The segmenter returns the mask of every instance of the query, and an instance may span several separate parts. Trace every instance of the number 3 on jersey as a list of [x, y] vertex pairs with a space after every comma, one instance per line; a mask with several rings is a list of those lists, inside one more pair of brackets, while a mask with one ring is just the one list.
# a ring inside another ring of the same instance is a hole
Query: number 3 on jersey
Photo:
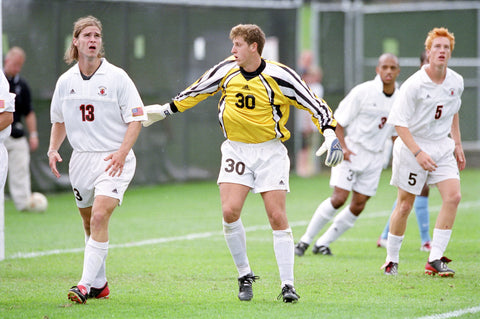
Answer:
[[94, 121], [94, 106], [90, 104], [84, 105], [86, 104], [82, 104], [81, 106], [80, 104], [80, 110], [82, 114], [82, 121], [87, 121], [89, 122]]

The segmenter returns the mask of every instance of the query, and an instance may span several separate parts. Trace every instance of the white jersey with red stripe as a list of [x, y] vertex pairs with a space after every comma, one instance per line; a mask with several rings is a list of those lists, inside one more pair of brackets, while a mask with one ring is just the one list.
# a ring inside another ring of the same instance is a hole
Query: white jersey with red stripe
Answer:
[[51, 104], [51, 123], [65, 123], [67, 136], [73, 149], [82, 152], [101, 152], [118, 150], [123, 141], [129, 122], [136, 121], [143, 121], [147, 119], [142, 100], [133, 82], [124, 70], [109, 63], [106, 59], [102, 58], [102, 62], [98, 70], [87, 81], [82, 78], [78, 64], [74, 65], [58, 79]]

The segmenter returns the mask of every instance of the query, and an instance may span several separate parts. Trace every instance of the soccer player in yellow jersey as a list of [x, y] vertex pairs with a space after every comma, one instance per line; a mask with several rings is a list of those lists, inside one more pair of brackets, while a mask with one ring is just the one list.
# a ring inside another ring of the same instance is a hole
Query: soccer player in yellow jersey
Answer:
[[194, 83], [176, 96], [172, 102], [162, 105], [153, 105], [145, 107], [149, 119], [142, 123], [147, 126], [176, 112], [182, 112], [221, 90], [222, 94], [218, 106], [218, 118], [226, 140], [221, 147], [222, 159], [218, 182], [223, 214], [223, 228], [226, 241], [238, 271], [239, 299], [247, 302], [253, 298], [252, 283], [257, 279], [250, 267], [246, 251], [246, 233], [240, 217], [242, 208], [249, 191], [261, 194], [273, 233], [273, 244], [282, 284], [282, 291], [279, 296], [285, 302], [296, 302], [299, 297], [294, 287], [294, 243], [291, 229], [288, 223], [286, 212], [286, 194], [289, 190], [289, 177], [290, 161], [285, 147], [282, 142], [291, 136], [285, 125], [288, 121], [290, 104], [309, 112], [318, 130], [323, 133], [325, 140], [317, 153], [319, 156], [327, 150], [326, 165], [335, 166], [343, 160], [343, 152], [334, 131], [337, 124], [327, 103], [316, 96], [292, 69], [279, 63], [263, 59], [261, 55], [265, 41], [265, 34], [257, 25], [237, 25], [230, 31], [230, 38], [233, 42], [232, 55], [209, 70]]

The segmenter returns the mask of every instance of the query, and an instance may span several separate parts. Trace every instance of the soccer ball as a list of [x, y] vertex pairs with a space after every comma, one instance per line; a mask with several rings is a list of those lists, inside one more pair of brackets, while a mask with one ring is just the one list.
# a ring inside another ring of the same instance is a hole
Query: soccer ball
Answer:
[[46, 197], [42, 194], [37, 192], [33, 192], [30, 199], [28, 206], [28, 210], [30, 211], [39, 212], [43, 212], [47, 209], [48, 205], [48, 202]]

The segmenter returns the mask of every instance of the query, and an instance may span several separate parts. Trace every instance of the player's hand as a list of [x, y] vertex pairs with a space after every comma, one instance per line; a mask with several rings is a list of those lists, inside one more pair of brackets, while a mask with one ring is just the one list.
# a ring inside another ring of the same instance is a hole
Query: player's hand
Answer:
[[167, 118], [165, 117], [174, 113], [171, 110], [170, 105], [169, 103], [165, 103], [167, 104], [161, 105], [157, 104], [145, 106], [144, 109], [146, 112], [148, 119], [142, 123], [144, 127], [147, 127], [156, 122]]
[[61, 176], [57, 168], [56, 164], [57, 162], [61, 162], [63, 161], [59, 153], [55, 150], [49, 150], [47, 153], [47, 154], [49, 161], [49, 165], [53, 174], [58, 178]]
[[109, 161], [109, 162], [105, 170], [111, 177], [119, 176], [122, 174], [127, 154], [124, 154], [119, 151], [118, 151], [111, 154], [104, 158], [104, 161]]
[[338, 139], [335, 134], [335, 132], [331, 129], [326, 129], [323, 134], [325, 139], [324, 143], [321, 146], [316, 153], [317, 156], [320, 156], [326, 152], [327, 154], [325, 161], [325, 165], [332, 167], [336, 166], [342, 162], [344, 157], [342, 148]]

